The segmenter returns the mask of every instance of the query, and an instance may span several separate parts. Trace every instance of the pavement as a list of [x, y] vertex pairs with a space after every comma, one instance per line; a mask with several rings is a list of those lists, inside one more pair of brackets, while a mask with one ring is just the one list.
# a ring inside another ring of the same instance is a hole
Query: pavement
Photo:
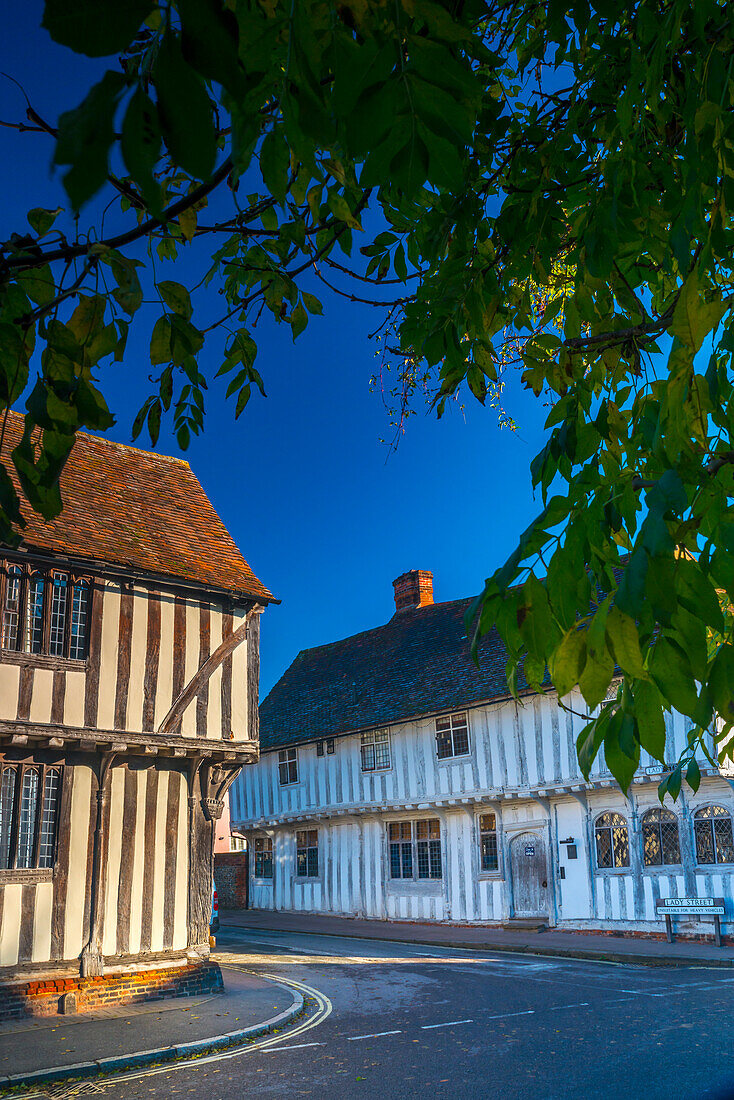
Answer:
[[641, 937], [562, 931], [550, 929], [541, 932], [509, 929], [498, 926], [455, 925], [443, 923], [394, 922], [295, 912], [277, 912], [266, 910], [220, 910], [221, 927], [268, 931], [293, 932], [459, 948], [508, 952], [659, 966], [710, 966], [734, 967], [734, 944], [718, 948], [713, 943], [700, 943], [678, 938], [670, 945], [667, 941]]
[[303, 1010], [303, 996], [293, 987], [247, 971], [222, 966], [226, 992], [191, 998], [168, 998], [136, 1005], [109, 1007], [73, 1016], [53, 1016], [0, 1023], [0, 1088], [46, 1080], [85, 1076], [183, 1057], [234, 1044], [283, 1026]]

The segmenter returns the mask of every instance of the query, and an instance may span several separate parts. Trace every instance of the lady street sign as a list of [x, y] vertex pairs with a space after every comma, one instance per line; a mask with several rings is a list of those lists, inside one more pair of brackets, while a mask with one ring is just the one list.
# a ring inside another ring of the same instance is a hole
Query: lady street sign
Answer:
[[673, 942], [672, 917], [677, 916], [697, 915], [713, 917], [716, 946], [721, 946], [720, 916], [725, 915], [725, 903], [723, 898], [665, 898], [656, 901], [656, 913], [665, 916], [666, 924], [666, 933], [668, 942]]

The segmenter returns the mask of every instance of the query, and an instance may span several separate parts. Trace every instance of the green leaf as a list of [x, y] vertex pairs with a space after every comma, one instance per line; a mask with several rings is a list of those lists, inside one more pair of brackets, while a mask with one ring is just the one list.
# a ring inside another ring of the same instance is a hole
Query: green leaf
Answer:
[[595, 708], [604, 699], [614, 672], [614, 662], [607, 646], [605, 625], [608, 615], [608, 599], [597, 611], [587, 632], [586, 659], [579, 681], [580, 688], [589, 708]]
[[624, 672], [633, 677], [643, 678], [647, 675], [644, 665], [639, 640], [638, 629], [633, 619], [615, 606], [609, 610], [606, 621], [606, 629], [607, 637], [617, 664]]
[[618, 709], [610, 720], [604, 740], [604, 755], [607, 766], [622, 790], [626, 794], [639, 763], [640, 747], [634, 736], [634, 721], [632, 717]]
[[300, 302], [292, 311], [290, 317], [290, 322], [292, 329], [292, 334], [294, 342], [297, 337], [305, 328], [308, 322], [308, 315]]
[[653, 651], [649, 668], [650, 674], [664, 698], [669, 700], [674, 708], [696, 720], [699, 709], [697, 692], [690, 665], [679, 648], [666, 638], [662, 637], [657, 640]]
[[179, 40], [170, 30], [164, 36], [153, 71], [153, 80], [156, 88], [161, 132], [167, 147], [175, 162], [193, 177], [204, 180], [209, 177], [214, 167], [216, 156], [216, 141], [211, 100], [198, 74], [184, 61]]
[[140, 190], [142, 196], [152, 213], [157, 214], [161, 212], [161, 193], [160, 186], [154, 176], [154, 170], [160, 158], [161, 146], [161, 134], [156, 107], [142, 89], [138, 88], [130, 99], [123, 122], [121, 142], [121, 151], [128, 171]]
[[162, 315], [156, 322], [153, 329], [150, 345], [150, 361], [153, 366], [169, 362], [171, 358], [171, 322], [168, 315]]
[[163, 280], [156, 285], [166, 305], [176, 313], [188, 320], [192, 317], [192, 308], [190, 296], [188, 290], [179, 283], [167, 280]]
[[16, 327], [5, 323], [0, 323], [0, 405], [10, 406], [19, 398], [27, 383], [29, 374], [28, 352], [25, 346], [20, 332]]
[[141, 25], [153, 9], [152, 0], [45, 0], [42, 24], [55, 41], [70, 48], [76, 52], [92, 57], [106, 56], [123, 52], [135, 36]]
[[686, 770], [686, 781], [695, 794], [698, 790], [700, 785], [701, 777], [700, 768], [696, 759], [692, 757]]
[[243, 72], [240, 66], [238, 53], [239, 35], [238, 22], [232, 11], [227, 9], [220, 0], [178, 0], [177, 6], [182, 23], [182, 50], [187, 62], [208, 80], [217, 80], [236, 98], [247, 90]]
[[705, 338], [712, 329], [716, 327], [726, 311], [726, 307], [721, 300], [706, 301], [699, 287], [698, 268], [696, 268], [686, 280], [681, 289], [676, 303], [670, 328], [671, 334], [676, 336], [695, 353], [700, 349]]
[[637, 721], [638, 734], [642, 747], [655, 759], [663, 763], [665, 760], [666, 732], [660, 692], [650, 680], [638, 682], [634, 688], [634, 708]]
[[532, 573], [522, 586], [522, 601], [517, 614], [518, 624], [522, 638], [530, 654], [538, 660], [544, 659], [557, 633], [553, 625], [546, 590], [539, 580]]
[[323, 314], [323, 306], [319, 299], [312, 294], [308, 292], [303, 291], [301, 295], [303, 303], [310, 314], [321, 315]]
[[39, 237], [43, 237], [50, 230], [59, 214], [62, 212], [62, 207], [58, 207], [54, 210], [37, 207], [29, 211], [27, 215], [27, 220]]
[[22, 273], [17, 280], [19, 284], [31, 300], [38, 305], [45, 305], [52, 301], [56, 294], [56, 288], [50, 265], [46, 264], [40, 267], [30, 269]]
[[259, 161], [261, 173], [265, 184], [269, 191], [279, 202], [283, 202], [287, 194], [289, 179], [290, 155], [282, 126], [276, 126], [266, 134], [261, 147]]
[[109, 151], [114, 139], [114, 118], [119, 100], [127, 80], [121, 73], [109, 71], [90, 91], [80, 107], [60, 115], [54, 163], [71, 166], [63, 177], [64, 186], [74, 209], [76, 211], [98, 191], [107, 178]]
[[727, 728], [734, 723], [734, 645], [728, 644], [722, 644], [718, 649], [711, 668], [709, 679], [709, 684], [715, 709]]
[[565, 697], [577, 684], [584, 666], [586, 657], [586, 641], [584, 633], [575, 628], [571, 628], [564, 636], [561, 642], [552, 655], [550, 663], [551, 678], [560, 698]]

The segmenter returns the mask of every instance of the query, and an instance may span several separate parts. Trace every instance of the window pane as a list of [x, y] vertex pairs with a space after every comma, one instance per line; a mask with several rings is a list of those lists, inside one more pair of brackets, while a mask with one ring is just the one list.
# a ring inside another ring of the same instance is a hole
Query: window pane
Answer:
[[388, 768], [390, 765], [390, 757], [389, 742], [387, 738], [383, 741], [377, 742], [374, 749], [375, 755], [375, 767], [380, 768]]
[[44, 579], [37, 577], [31, 577], [28, 583], [27, 616], [25, 646], [26, 652], [40, 653], [42, 649], [43, 633], [43, 615]]
[[390, 877], [396, 879], [401, 877], [400, 843], [395, 842], [391, 842], [389, 846], [390, 866]]
[[430, 878], [439, 880], [442, 876], [440, 842], [440, 840], [430, 840], [429, 845]]
[[430, 819], [427, 824], [428, 826], [428, 834], [430, 838], [435, 839], [440, 838], [440, 824], [438, 819]]
[[20, 868], [28, 868], [32, 866], [39, 779], [37, 769], [26, 769], [23, 774], [21, 791], [20, 812], [16, 866]]
[[469, 749], [468, 730], [465, 726], [458, 729], [454, 730], [453, 738], [454, 740], [454, 755], [462, 755], [468, 753]]
[[711, 821], [698, 819], [694, 823], [694, 830], [697, 860], [699, 864], [713, 864], [715, 861], [713, 831]]
[[318, 877], [318, 847], [309, 847], [308, 852], [308, 877]]
[[647, 866], [657, 866], [662, 864], [663, 860], [659, 829], [658, 824], [649, 824], [645, 823], [642, 830], [643, 836], [643, 852], [644, 864]]
[[481, 839], [481, 862], [483, 871], [492, 871], [498, 869], [498, 857], [497, 838], [495, 833], [484, 833]]
[[429, 862], [428, 841], [421, 840], [416, 843], [417, 871], [419, 879], [424, 879], [429, 877]]
[[66, 619], [67, 599], [67, 583], [68, 579], [66, 574], [54, 573], [51, 584], [51, 608], [49, 638], [49, 654], [57, 656], [63, 656], [64, 650], [64, 639]]
[[18, 649], [18, 644], [20, 621], [20, 605], [21, 571], [19, 567], [12, 566], [8, 568], [6, 583], [2, 625], [2, 649]]
[[452, 754], [451, 730], [441, 731], [437, 730], [436, 738], [437, 750], [437, 757], [440, 759], [449, 758]]
[[601, 868], [607, 868], [612, 866], [612, 850], [610, 830], [607, 828], [597, 828], [595, 832], [595, 836], [597, 855], [597, 865]]
[[362, 770], [366, 771], [375, 769], [375, 747], [371, 744], [362, 744], [361, 750], [362, 756]]
[[271, 878], [273, 877], [273, 868], [272, 853], [268, 852], [263, 854], [263, 864], [262, 877]]
[[420, 820], [416, 822], [416, 839], [427, 839], [429, 834], [429, 822], [426, 820]]
[[714, 831], [716, 846], [716, 863], [729, 863], [734, 862], [734, 845], [732, 833], [732, 825], [731, 818], [714, 818]]
[[670, 815], [674, 820], [662, 820], [659, 827], [660, 831], [663, 863], [668, 865], [681, 863], [678, 823], [674, 815]]
[[70, 648], [69, 655], [71, 659], [82, 660], [86, 658], [86, 636], [89, 592], [88, 585], [83, 583], [78, 583], [73, 586], [72, 605], [72, 615], [70, 633]]
[[15, 768], [4, 768], [2, 774], [2, 779], [0, 783], [0, 868], [10, 868], [10, 848], [13, 812], [15, 796], [16, 772]]
[[306, 831], [297, 831], [297, 848], [306, 847], [308, 843], [307, 836], [308, 835]]
[[401, 845], [402, 852], [401, 853], [403, 878], [413, 878], [413, 863], [412, 844], [409, 842], [403, 842]]
[[388, 826], [388, 835], [390, 841], [394, 841], [398, 840], [400, 836], [399, 829], [399, 824], [394, 822], [390, 822]]
[[480, 816], [480, 831], [484, 832], [487, 831], [496, 831], [496, 819], [494, 814], [486, 814]]
[[42, 813], [40, 829], [39, 856], [38, 867], [43, 868], [49, 868], [53, 866], [55, 852], [56, 824], [60, 791], [60, 771], [56, 769], [49, 769], [46, 774], [44, 785], [44, 791]]
[[617, 867], [629, 866], [629, 847], [628, 830], [626, 825], [613, 828], [612, 832], [612, 836], [614, 855], [614, 866]]
[[306, 849], [297, 850], [297, 875], [300, 877], [306, 877], [307, 867], [307, 860]]

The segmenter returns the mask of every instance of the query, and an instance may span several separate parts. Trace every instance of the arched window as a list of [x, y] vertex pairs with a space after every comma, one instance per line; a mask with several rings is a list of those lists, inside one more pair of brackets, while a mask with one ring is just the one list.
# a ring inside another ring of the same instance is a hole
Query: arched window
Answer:
[[622, 815], [612, 812], [606, 812], [597, 819], [595, 827], [595, 836], [597, 863], [598, 868], [620, 868], [629, 866], [629, 834], [626, 820]]
[[666, 808], [653, 808], [646, 812], [642, 818], [643, 858], [645, 866], [678, 865], [681, 861], [678, 820], [676, 815]]
[[714, 805], [698, 809], [694, 815], [694, 828], [697, 862], [702, 864], [734, 863], [734, 843], [731, 814], [722, 806]]

